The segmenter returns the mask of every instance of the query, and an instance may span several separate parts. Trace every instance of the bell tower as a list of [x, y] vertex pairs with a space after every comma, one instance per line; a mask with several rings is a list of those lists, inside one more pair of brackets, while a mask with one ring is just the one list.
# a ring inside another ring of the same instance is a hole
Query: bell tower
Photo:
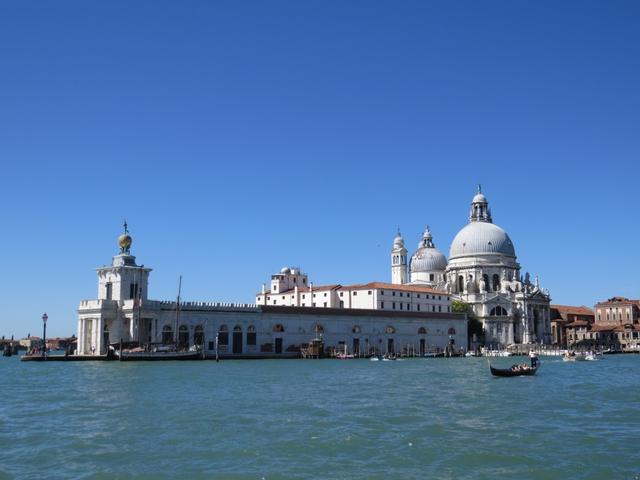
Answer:
[[408, 272], [407, 265], [407, 255], [408, 251], [405, 247], [403, 238], [400, 233], [399, 228], [394, 240], [391, 255], [391, 262], [392, 284], [406, 284]]

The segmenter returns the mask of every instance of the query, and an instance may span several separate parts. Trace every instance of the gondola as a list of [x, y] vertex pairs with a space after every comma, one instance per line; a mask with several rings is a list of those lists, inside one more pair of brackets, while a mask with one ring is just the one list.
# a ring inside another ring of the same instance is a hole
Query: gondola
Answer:
[[531, 376], [536, 374], [538, 367], [530, 367], [527, 369], [514, 371], [512, 368], [502, 369], [495, 368], [490, 365], [491, 374], [495, 376], [506, 377], [527, 376]]

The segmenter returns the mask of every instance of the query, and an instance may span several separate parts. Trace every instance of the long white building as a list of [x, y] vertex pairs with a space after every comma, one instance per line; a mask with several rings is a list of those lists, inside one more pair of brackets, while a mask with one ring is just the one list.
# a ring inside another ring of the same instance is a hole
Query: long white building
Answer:
[[210, 354], [214, 353], [216, 337], [221, 356], [242, 358], [261, 357], [296, 357], [303, 346], [318, 335], [322, 335], [325, 346], [356, 354], [410, 351], [421, 352], [444, 349], [450, 345], [457, 350], [467, 347], [467, 320], [465, 315], [450, 313], [449, 295], [432, 287], [377, 283], [316, 288], [307, 284], [307, 277], [295, 269], [285, 269], [272, 280], [272, 292], [259, 293], [260, 305], [207, 302], [183, 302], [151, 300], [148, 295], [148, 282], [151, 269], [138, 264], [130, 251], [132, 240], [125, 227], [125, 233], [119, 237], [120, 253], [113, 257], [111, 265], [99, 268], [97, 299], [81, 301], [78, 310], [78, 355], [105, 355], [109, 345], [122, 342], [147, 346], [176, 343], [183, 349], [197, 344]]

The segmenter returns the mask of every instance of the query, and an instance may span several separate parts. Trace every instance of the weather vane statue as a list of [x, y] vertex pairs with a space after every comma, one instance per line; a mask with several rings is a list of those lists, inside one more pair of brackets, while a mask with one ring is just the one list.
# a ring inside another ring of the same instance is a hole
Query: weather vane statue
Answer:
[[124, 229], [124, 233], [118, 237], [118, 242], [120, 249], [120, 253], [129, 255], [132, 242], [132, 238], [129, 234], [127, 221], [125, 220], [123, 225]]

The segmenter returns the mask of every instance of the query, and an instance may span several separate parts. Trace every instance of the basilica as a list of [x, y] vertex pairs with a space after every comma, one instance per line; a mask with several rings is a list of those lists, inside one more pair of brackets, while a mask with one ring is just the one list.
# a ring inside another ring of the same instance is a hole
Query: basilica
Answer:
[[436, 248], [429, 226], [425, 231], [414, 254], [409, 258], [403, 239], [399, 231], [394, 240], [391, 255], [391, 271], [392, 283], [429, 286], [446, 292], [452, 299], [468, 304], [470, 314], [482, 323], [485, 345], [504, 346], [516, 343], [551, 343], [550, 312], [550, 297], [548, 291], [541, 289], [537, 278], [532, 282], [528, 273], [523, 276], [516, 255], [514, 245], [506, 232], [494, 223], [487, 199], [479, 186], [477, 194], [472, 199], [468, 224], [459, 231], [451, 243], [448, 260], [442, 252]]

